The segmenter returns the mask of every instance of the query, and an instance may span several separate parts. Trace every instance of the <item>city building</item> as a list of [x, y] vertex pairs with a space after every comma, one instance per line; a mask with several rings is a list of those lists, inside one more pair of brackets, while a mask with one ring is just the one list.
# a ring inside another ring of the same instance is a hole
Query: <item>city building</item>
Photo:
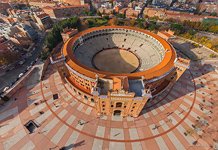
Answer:
[[32, 6], [39, 7], [37, 8], [42, 8], [47, 6], [51, 7], [55, 7], [56, 5], [56, 3], [54, 2], [48, 1], [44, 1], [43, 3], [40, 1], [29, 1], [29, 4]]
[[11, 31], [10, 33], [12, 36], [15, 35], [17, 36], [22, 35], [25, 37], [26, 37], [32, 40], [33, 41], [37, 39], [38, 37], [38, 35], [36, 31], [30, 26], [26, 24], [21, 23], [17, 23], [19, 24], [16, 24], [11, 27]]
[[128, 8], [123, 8], [119, 10], [119, 14], [124, 14], [125, 15]]
[[100, 7], [98, 10], [101, 14], [105, 14], [108, 15], [113, 14], [114, 10], [115, 9], [109, 8]]
[[0, 35], [6, 37], [4, 38], [9, 38], [9, 36], [11, 25], [7, 23], [0, 23]]
[[6, 39], [4, 36], [0, 36], [0, 54], [4, 53], [17, 52], [17, 50], [18, 46], [10, 40]]
[[19, 45], [24, 48], [28, 48], [31, 44], [33, 44], [34, 41], [37, 40], [38, 36], [37, 32], [30, 26], [26, 24], [22, 24], [22, 23], [20, 24], [16, 24], [10, 27], [10, 30], [8, 34], [11, 40], [12, 40]]
[[170, 30], [167, 31], [158, 31], [157, 35], [161, 37], [166, 40], [170, 39], [172, 36], [173, 38], [174, 32]]
[[128, 8], [125, 13], [126, 13], [126, 17], [129, 18], [134, 19], [138, 17], [139, 13], [139, 11], [135, 10], [132, 8]]
[[119, 9], [119, 14], [123, 14], [128, 18], [134, 19], [138, 17], [140, 11], [136, 10], [135, 10], [132, 8], [124, 8], [120, 10]]
[[162, 4], [170, 6], [172, 4], [173, 0], [153, 0], [152, 3], [154, 5], [164, 5]]
[[60, 2], [67, 3], [71, 5], [84, 5], [84, 0], [59, 0]]
[[186, 3], [199, 4], [200, 0], [186, 0]]
[[178, 0], [179, 3], [186, 3], [187, 0]]
[[217, 16], [218, 14], [218, 4], [205, 2], [204, 3], [200, 3], [199, 7], [199, 11], [202, 12], [212, 13], [216, 13]]
[[11, 64], [19, 60], [20, 59], [20, 55], [21, 55], [19, 52], [20, 48], [19, 45], [18, 45], [11, 40], [10, 39], [6, 39], [4, 36], [0, 36], [0, 76], [3, 75]]
[[156, 8], [145, 8], [143, 13], [144, 13], [145, 16], [151, 17], [155, 17], [155, 16], [160, 18], [161, 19], [174, 19], [179, 21], [183, 21], [188, 20], [194, 22], [201, 22], [205, 19], [212, 18], [218, 18], [213, 16], [198, 15], [192, 14], [194, 13], [180, 12], [176, 11], [168, 10], [161, 8], [162, 9]]
[[42, 8], [44, 12], [50, 16], [52, 18], [66, 18], [74, 16], [79, 16], [84, 15], [85, 10], [86, 11], [89, 11], [90, 9], [89, 5], [87, 4], [83, 5], [77, 5], [71, 6], [55, 7], [51, 7], [47, 6]]
[[34, 18], [36, 21], [36, 22], [41, 30], [45, 30], [51, 28], [53, 23], [49, 15], [45, 13], [41, 13], [43, 14], [37, 14], [39, 15], [34, 14]]
[[8, 15], [7, 10], [7, 9], [11, 8], [11, 5], [9, 3], [1, 2], [0, 3], [0, 14]]
[[71, 37], [78, 33], [78, 30], [77, 29], [73, 29], [65, 28], [61, 34], [63, 41], [64, 42], [65, 42]]
[[177, 58], [174, 48], [166, 41], [157, 35], [148, 31], [136, 28], [124, 26], [103, 26], [101, 27], [91, 28], [77, 34], [65, 42], [62, 48], [62, 53], [65, 58], [63, 65], [59, 69], [59, 71], [65, 80], [70, 84], [71, 90], [78, 94], [80, 98], [78, 98], [86, 104], [88, 100], [92, 103], [98, 115], [119, 116], [129, 116], [138, 117], [142, 109], [148, 101], [152, 101], [153, 98], [159, 95], [173, 84], [183, 73], [189, 66], [189, 61], [181, 58]]

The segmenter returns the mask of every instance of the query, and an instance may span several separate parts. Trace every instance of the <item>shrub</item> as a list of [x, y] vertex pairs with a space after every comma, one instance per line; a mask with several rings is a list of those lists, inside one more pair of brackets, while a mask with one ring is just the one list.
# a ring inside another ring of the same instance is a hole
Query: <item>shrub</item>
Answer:
[[215, 54], [213, 53], [208, 56], [211, 58], [217, 58], [218, 56]]

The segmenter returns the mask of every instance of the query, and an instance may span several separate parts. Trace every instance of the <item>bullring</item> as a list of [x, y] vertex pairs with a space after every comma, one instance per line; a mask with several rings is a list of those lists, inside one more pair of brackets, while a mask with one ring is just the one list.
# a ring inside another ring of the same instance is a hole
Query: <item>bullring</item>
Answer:
[[177, 59], [176, 53], [173, 47], [166, 41], [157, 35], [148, 31], [136, 28], [123, 26], [103, 26], [101, 27], [91, 28], [77, 34], [66, 42], [62, 48], [62, 53], [65, 58], [65, 78], [72, 86], [72, 90], [79, 94], [83, 101], [91, 101], [96, 109], [96, 112], [100, 115], [116, 115], [137, 117], [148, 100], [164, 91], [171, 83], [178, 79], [178, 71], [182, 72], [180, 68], [176, 65]]

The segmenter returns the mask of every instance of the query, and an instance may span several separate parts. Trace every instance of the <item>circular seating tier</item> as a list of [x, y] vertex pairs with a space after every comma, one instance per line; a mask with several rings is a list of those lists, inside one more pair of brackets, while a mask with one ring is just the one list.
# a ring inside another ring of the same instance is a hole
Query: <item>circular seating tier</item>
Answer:
[[148, 35], [143, 33], [136, 32], [133, 30], [126, 30], [115, 29], [111, 30], [102, 30], [84, 35], [78, 40], [75, 43], [73, 47], [73, 53], [78, 61], [84, 65], [91, 68], [95, 68], [96, 69], [92, 62], [93, 62], [93, 58], [96, 54], [103, 50], [117, 48], [115, 49], [120, 49], [129, 51], [133, 53], [137, 56], [140, 61], [140, 65], [136, 71], [144, 71], [149, 69], [160, 63], [163, 59], [165, 52], [164, 48], [163, 47], [160, 43], [159, 41]]

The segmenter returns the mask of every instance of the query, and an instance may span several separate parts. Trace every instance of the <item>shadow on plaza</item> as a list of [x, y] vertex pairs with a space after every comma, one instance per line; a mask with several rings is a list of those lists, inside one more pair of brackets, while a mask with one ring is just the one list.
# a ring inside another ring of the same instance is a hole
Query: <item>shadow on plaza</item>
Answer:
[[[13, 111], [11, 110], [15, 108], [9, 109], [8, 109], [11, 104], [18, 107], [19, 113], [12, 114], [9, 116], [4, 118], [4, 115], [3, 118], [5, 119], [0, 120], [0, 128], [6, 128], [8, 127], [6, 126], [10, 124], [5, 124], [8, 120], [15, 118], [16, 116], [20, 114], [31, 105], [34, 107], [37, 107], [49, 99], [47, 99], [39, 98], [42, 96], [41, 91], [41, 86], [39, 85], [41, 81], [41, 75], [39, 69], [40, 68], [36, 68], [29, 78], [25, 79], [23, 84], [16, 89], [15, 88], [15, 92], [13, 95], [9, 97], [11, 99], [5, 103], [1, 104], [0, 105], [0, 114], [3, 113], [5, 112], [3, 111]], [[23, 122], [21, 123], [25, 126], [30, 121], [32, 121], [37, 124], [36, 125], [35, 127], [39, 129], [40, 129], [40, 126], [44, 124], [47, 120], [48, 119], [46, 119], [40, 123], [34, 120], [39, 117], [45, 113], [44, 110], [38, 110], [40, 111], [34, 114], [34, 118], [30, 116], [29, 115], [30, 119]], [[46, 71], [46, 76], [44, 76], [43, 80], [44, 80], [48, 79], [51, 74], [52, 73], [54, 72], [51, 67], [53, 66], [49, 65]], [[71, 149], [70, 146], [76, 147], [84, 145], [84, 141], [82, 141], [75, 144], [68, 145], [66, 148]], [[48, 88], [50, 87], [44, 86], [44, 84], [42, 85], [46, 88]], [[41, 134], [41, 132], [37, 132], [40, 134]], [[28, 133], [31, 134], [31, 132]], [[36, 87], [37, 85], [37, 89]]]
[[49, 79], [50, 75], [54, 73], [56, 71], [52, 70], [52, 67], [57, 67], [52, 65], [53, 64], [49, 64], [43, 76], [42, 75], [42, 80], [46, 80]]
[[[206, 86], [204, 82], [203, 83], [204, 77], [201, 77], [208, 73], [216, 70], [215, 69], [211, 64], [204, 64], [202, 65], [200, 61], [191, 61], [190, 64], [190, 69], [185, 71], [184, 73], [179, 79], [173, 86], [169, 93], [165, 96], [165, 94], [161, 100], [153, 99], [146, 104], [146, 105], [141, 112], [140, 116], [141, 115], [142, 115], [153, 110], [157, 108], [173, 101], [182, 97], [186, 95], [193, 96], [193, 92], [196, 90], [203, 88]], [[175, 84], [180, 84], [180, 87], [183, 87], [184, 79], [186, 83], [187, 82], [188, 82], [192, 83], [193, 87], [188, 89], [186, 87], [185, 90], [180, 92], [181, 89], [175, 88], [179, 86]], [[211, 80], [206, 80], [207, 85], [210, 81]], [[204, 92], [200, 93], [206, 97], [206, 96]], [[149, 104], [152, 100], [152, 104], [150, 106]], [[193, 78], [195, 81], [194, 83], [192, 80]], [[217, 86], [215, 85], [211, 85], [215, 87]], [[175, 95], [174, 93], [178, 93], [176, 94]], [[166, 99], [165, 100], [165, 101], [162, 100]], [[197, 81], [198, 83], [195, 82]], [[172, 91], [176, 91], [174, 92]], [[172, 92], [173, 94], [171, 94]]]
[[196, 47], [192, 45], [188, 42], [185, 42], [181, 44], [176, 43], [172, 42], [174, 43], [173, 45], [175, 48], [178, 55], [183, 57], [186, 58], [191, 59], [189, 60], [195, 61], [199, 60], [199, 58], [193, 51], [193, 49], [197, 48]]
[[[192, 74], [194, 79], [198, 78], [206, 74], [215, 70], [213, 66], [209, 64], [205, 64], [203, 65], [198, 61], [191, 61], [190, 64], [190, 70]], [[153, 106], [149, 108], [145, 107], [141, 113], [141, 115], [152, 110], [157, 108], [161, 106], [171, 102], [181, 97], [191, 93], [196, 89], [194, 88], [190, 89], [192, 90], [185, 90], [184, 92], [180, 92], [179, 94], [171, 96], [172, 97], [167, 97], [166, 101], [156, 101]], [[27, 93], [31, 93], [30, 92], [34, 87], [35, 84], [41, 82], [37, 80], [38, 76], [39, 78], [40, 76], [39, 72], [32, 75], [34, 77], [29, 77], [35, 79], [35, 81], [27, 81], [25, 86], [28, 87], [28, 86], [32, 88], [28, 88]], [[49, 65], [46, 71], [46, 76], [44, 76], [43, 80], [44, 80], [48, 79], [51, 73], [54, 72], [51, 65]], [[18, 98], [15, 100], [17, 94], [19, 94], [19, 89], [17, 92], [10, 101], [14, 102], [13, 101], [24, 101], [27, 99], [18, 99]], [[200, 81], [199, 83], [195, 85], [197, 91], [197, 89], [205, 87], [204, 83]], [[187, 76], [187, 75], [190, 76], [188, 72], [189, 72], [187, 69], [186, 71], [180, 78], [177, 82], [182, 82], [181, 81], [181, 79]], [[19, 113], [20, 113], [28, 107], [27, 103], [26, 105], [19, 106]], [[34, 101], [37, 99], [30, 99], [32, 105], [39, 105]], [[188, 80], [188, 82], [192, 82], [192, 78], [188, 77], [184, 79]], [[43, 112], [39, 112], [39, 116], [43, 114]], [[29, 96], [32, 96], [38, 93], [34, 93], [30, 95]], [[4, 122], [11, 118], [12, 117], [8, 117]], [[83, 143], [79, 143], [76, 145], [80, 145]], [[173, 86], [172, 91], [175, 90]], [[180, 89], [176, 89], [178, 94], [178, 90]], [[20, 102], [16, 103], [18, 104]], [[177, 84], [179, 83], [175, 83]], [[23, 88], [25, 88], [24, 86]], [[26, 97], [28, 98], [28, 96]], [[39, 103], [41, 103], [40, 101]], [[155, 99], [154, 100], [155, 102]], [[75, 147], [75, 144], [74, 145]]]
[[[13, 95], [9, 97], [10, 99], [10, 100], [0, 105], [0, 110], [2, 111], [7, 110], [8, 106], [10, 106], [13, 102], [14, 104], [15, 102], [19, 109], [19, 113], [18, 114], [20, 113], [28, 107], [28, 105], [35, 103], [38, 98], [39, 97], [33, 98], [29, 98], [32, 96], [39, 93], [40, 92], [36, 92], [33, 90], [36, 85], [40, 82], [40, 77], [39, 68], [35, 68], [29, 78], [23, 80], [20, 85], [14, 87], [14, 89], [12, 89], [10, 95]], [[7, 117], [4, 121], [6, 121], [9, 119], [11, 119], [11, 117]], [[21, 92], [21, 91], [25, 93], [27, 95], [23, 95]], [[17, 115], [13, 114], [14, 117]], [[25, 92], [23, 91], [24, 89], [25, 91]], [[35, 105], [37, 105], [36, 103]]]
[[83, 140], [74, 144], [71, 144], [67, 146], [65, 146], [59, 149], [62, 150], [69, 150], [73, 148], [77, 148], [81, 146], [85, 145], [85, 140]]

